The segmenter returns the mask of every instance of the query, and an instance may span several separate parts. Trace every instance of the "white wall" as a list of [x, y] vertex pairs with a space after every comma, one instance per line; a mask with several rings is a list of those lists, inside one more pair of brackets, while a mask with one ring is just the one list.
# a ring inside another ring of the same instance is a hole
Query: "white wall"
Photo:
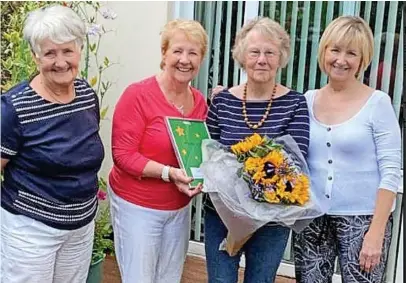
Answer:
[[159, 72], [160, 56], [160, 31], [168, 19], [168, 2], [164, 1], [133, 1], [129, 2], [119, 1], [107, 1], [101, 3], [103, 7], [107, 7], [113, 10], [117, 15], [116, 19], [112, 20], [106, 20], [102, 19], [101, 22], [107, 30], [114, 30], [102, 37], [103, 42], [100, 47], [100, 55], [108, 57], [111, 62], [117, 62], [118, 64], [105, 71], [105, 77], [114, 84], [105, 96], [103, 106], [109, 106], [108, 114], [105, 120], [101, 121], [101, 134], [105, 149], [105, 159], [101, 170], [100, 175], [106, 178], [112, 166], [111, 147], [111, 132], [112, 116], [116, 102], [124, 90], [130, 83], [135, 82]]

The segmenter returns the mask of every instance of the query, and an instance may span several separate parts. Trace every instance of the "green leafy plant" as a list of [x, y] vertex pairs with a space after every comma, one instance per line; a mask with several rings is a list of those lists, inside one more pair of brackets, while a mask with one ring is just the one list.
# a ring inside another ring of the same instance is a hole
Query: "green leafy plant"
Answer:
[[114, 244], [112, 238], [112, 226], [110, 220], [110, 212], [109, 207], [107, 201], [107, 192], [106, 194], [107, 186], [107, 182], [103, 178], [99, 178], [99, 190], [97, 196], [99, 203], [99, 208], [98, 213], [96, 217], [95, 224], [95, 228], [93, 248], [92, 259], [92, 263], [96, 262], [102, 258], [107, 254], [114, 254]]

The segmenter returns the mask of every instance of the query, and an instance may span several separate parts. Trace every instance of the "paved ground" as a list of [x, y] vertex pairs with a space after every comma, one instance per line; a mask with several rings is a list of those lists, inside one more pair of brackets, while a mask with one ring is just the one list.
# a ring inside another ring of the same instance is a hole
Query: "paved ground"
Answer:
[[[207, 283], [206, 266], [205, 261], [199, 257], [188, 256], [185, 265], [181, 283]], [[103, 283], [121, 283], [119, 271], [114, 257], [110, 257], [108, 256], [104, 263], [104, 274]], [[282, 277], [278, 277], [274, 283], [294, 283], [296, 280], [288, 278]], [[244, 270], [241, 267], [239, 277], [239, 283], [242, 283], [243, 274]], [[139, 283], [135, 281], [134, 281], [134, 283]]]

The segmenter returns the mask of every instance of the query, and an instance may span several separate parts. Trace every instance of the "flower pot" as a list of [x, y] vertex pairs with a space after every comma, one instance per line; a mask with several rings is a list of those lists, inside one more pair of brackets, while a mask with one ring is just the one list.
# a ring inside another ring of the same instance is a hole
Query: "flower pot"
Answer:
[[86, 282], [87, 283], [102, 283], [103, 275], [103, 265], [105, 257], [105, 255], [104, 255], [92, 263], [91, 264], [89, 269], [88, 276]]

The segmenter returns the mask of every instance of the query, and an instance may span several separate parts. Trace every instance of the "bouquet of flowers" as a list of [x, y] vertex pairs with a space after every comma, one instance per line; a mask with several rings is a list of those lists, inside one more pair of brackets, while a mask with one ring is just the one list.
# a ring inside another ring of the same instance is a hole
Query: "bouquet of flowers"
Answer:
[[254, 134], [242, 141], [232, 146], [231, 150], [237, 157], [237, 161], [243, 163], [243, 167], [238, 170], [237, 175], [245, 180], [248, 184], [253, 199], [262, 202], [303, 205], [309, 200], [309, 189], [310, 189], [308, 176], [304, 174], [287, 152], [282, 145], [277, 143], [266, 136], [261, 137], [259, 134]]
[[232, 146], [231, 150], [215, 140], [204, 140], [202, 144], [202, 152], [203, 162], [200, 168], [204, 177], [204, 192], [208, 193], [217, 212], [228, 230], [227, 238], [221, 243], [219, 250], [226, 250], [231, 256], [236, 254], [243, 245], [256, 230], [270, 222], [289, 227], [298, 233], [311, 223], [313, 219], [323, 214], [323, 210], [316, 196], [311, 189], [307, 164], [297, 144], [291, 136], [287, 135], [273, 139], [255, 134]]

